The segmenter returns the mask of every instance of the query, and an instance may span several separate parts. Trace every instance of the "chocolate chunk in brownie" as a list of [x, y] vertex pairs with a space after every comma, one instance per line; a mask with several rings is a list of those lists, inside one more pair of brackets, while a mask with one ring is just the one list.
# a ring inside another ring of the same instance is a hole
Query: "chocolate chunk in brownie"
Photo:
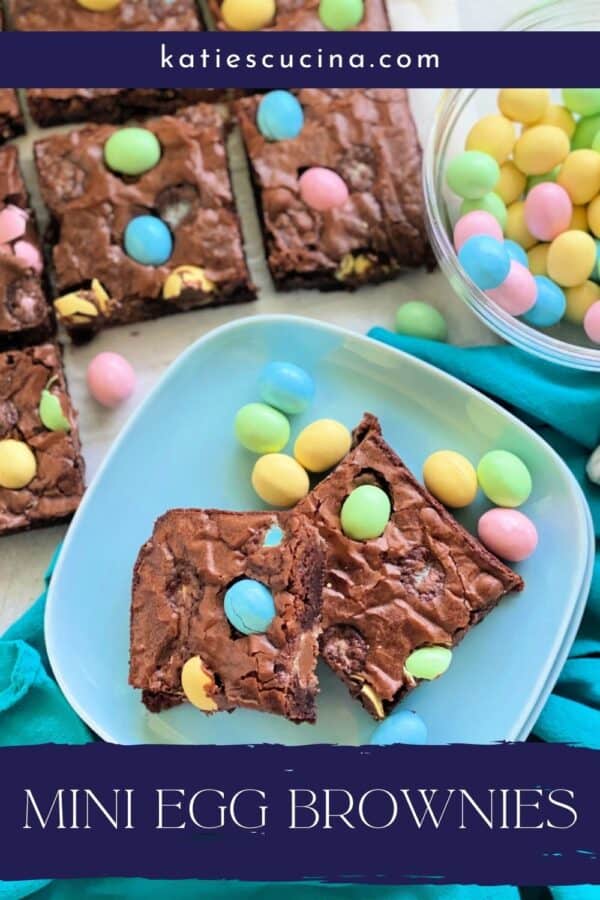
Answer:
[[[10, 489], [2, 486], [3, 469], [0, 465], [0, 535], [68, 520], [77, 508], [84, 491], [84, 465], [80, 452], [76, 412], [68, 395], [59, 347], [52, 343], [0, 353], [0, 459], [4, 441], [17, 441], [26, 445], [35, 457], [35, 475], [29, 483], [18, 489]], [[54, 398], [49, 404], [57, 413], [57, 419], [45, 419], [46, 425], [40, 416], [40, 403], [45, 389]], [[62, 426], [59, 430], [53, 430], [58, 423]]]
[[[52, 218], [47, 237], [52, 253], [55, 307], [59, 317], [75, 340], [86, 340], [104, 325], [126, 324], [195, 308], [251, 300], [256, 296], [245, 261], [240, 225], [232, 193], [225, 147], [225, 125], [221, 112], [214, 106], [202, 104], [184, 109], [175, 115], [148, 120], [142, 126], [156, 136], [162, 156], [152, 168], [135, 177], [111, 171], [104, 161], [104, 144], [118, 129], [109, 125], [92, 126], [40, 140], [35, 144], [35, 157], [42, 194]], [[147, 215], [159, 217], [171, 233], [173, 249], [166, 263], [147, 265], [129, 256], [124, 247], [124, 233], [131, 220]]]
[[0, 350], [45, 340], [53, 332], [54, 322], [51, 308], [46, 298], [42, 281], [43, 267], [42, 255], [35, 216], [29, 205], [29, 197], [19, 166], [18, 152], [15, 146], [0, 147], [0, 217], [12, 219], [18, 225], [8, 230], [2, 229], [3, 235], [10, 239], [0, 244]]
[[111, 9], [104, 11], [90, 11], [76, 0], [8, 0], [8, 9], [12, 25], [16, 30], [31, 31], [111, 31], [115, 30], [142, 31], [195, 31], [201, 28], [195, 0], [122, 0]]
[[[332, 473], [320, 483], [294, 511], [307, 516], [318, 528], [327, 548], [323, 597], [321, 651], [324, 659], [371, 714], [380, 719], [418, 682], [405, 670], [406, 660], [413, 651], [430, 646], [452, 647], [508, 593], [524, 588], [520, 577], [490, 553], [455, 520], [452, 515], [421, 486], [383, 438], [377, 418], [367, 413], [354, 433], [353, 448]], [[391, 502], [391, 518], [381, 538], [359, 542], [344, 535], [340, 522], [340, 512], [343, 502], [357, 485], [372, 483], [386, 490]]]
[[[308, 31], [328, 31], [319, 15], [320, 0], [276, 0], [276, 9], [274, 19], [261, 30]], [[384, 0], [365, 0], [363, 17], [359, 25], [349, 30], [358, 31], [387, 31], [390, 27]], [[222, 15], [223, 0], [209, 0], [209, 7], [218, 28], [222, 30], [230, 30]]]
[[[297, 722], [314, 721], [317, 684], [315, 669], [318, 646], [319, 620], [323, 572], [323, 553], [317, 531], [304, 519], [295, 515], [264, 512], [243, 513], [178, 509], [170, 511], [157, 520], [151, 539], [142, 547], [134, 569], [131, 616], [130, 683], [143, 691], [142, 699], [152, 713], [186, 701], [182, 686], [182, 668], [189, 659], [199, 656], [206, 676], [205, 712], [243, 707], [279, 714]], [[233, 628], [224, 612], [224, 595], [230, 586], [244, 577], [263, 583], [273, 596], [276, 614], [265, 633], [245, 635]], [[264, 539], [275, 527], [283, 532], [280, 544]]]
[[[421, 187], [421, 150], [405, 90], [319, 90], [307, 89], [296, 92], [304, 112], [304, 124], [298, 138], [271, 142], [264, 138], [255, 124], [260, 97], [254, 96], [235, 102], [246, 146], [264, 235], [269, 266], [276, 287], [281, 290], [314, 287], [322, 290], [353, 289], [364, 283], [375, 283], [395, 277], [403, 269], [431, 265], [431, 254], [426, 235], [423, 197]], [[322, 213], [308, 206], [300, 196], [299, 177], [311, 167], [326, 167], [336, 172], [345, 182], [350, 196], [343, 205]]]

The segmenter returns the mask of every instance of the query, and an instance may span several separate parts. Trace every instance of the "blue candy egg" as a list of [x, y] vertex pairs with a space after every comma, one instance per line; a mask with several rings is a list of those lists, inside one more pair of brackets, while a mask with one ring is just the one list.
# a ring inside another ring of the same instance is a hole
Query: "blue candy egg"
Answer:
[[294, 364], [287, 362], [275, 361], [266, 365], [259, 376], [258, 386], [261, 399], [266, 403], [289, 415], [294, 415], [302, 412], [307, 409], [314, 397], [315, 387], [313, 379], [305, 370]]
[[511, 259], [504, 243], [486, 235], [476, 235], [468, 239], [461, 247], [458, 256], [460, 263], [473, 282], [482, 290], [490, 290], [500, 286], [506, 279], [509, 273], [511, 263]]
[[167, 225], [159, 217], [148, 215], [142, 215], [131, 220], [126, 227], [124, 234], [124, 247], [127, 255], [140, 264], [152, 266], [159, 266], [165, 264], [171, 256], [173, 249], [173, 238]]
[[302, 130], [304, 122], [304, 114], [301, 104], [293, 94], [284, 90], [275, 90], [266, 94], [259, 103], [257, 114], [257, 125], [262, 135], [269, 140], [276, 141], [296, 138]]
[[263, 546], [268, 547], [276, 547], [281, 544], [285, 536], [283, 531], [278, 525], [272, 525], [264, 535]]
[[529, 325], [541, 328], [553, 326], [561, 320], [566, 310], [566, 297], [561, 288], [553, 281], [545, 276], [535, 276], [537, 287], [537, 294], [534, 306], [520, 318]]
[[527, 254], [523, 247], [516, 242], [511, 240], [505, 240], [504, 245], [512, 261], [516, 261], [526, 268], [529, 268], [529, 263]]
[[392, 714], [377, 726], [371, 736], [369, 743], [373, 745], [407, 744], [422, 745], [427, 744], [427, 728], [422, 719], [413, 711], [401, 709]]
[[242, 579], [231, 586], [225, 593], [224, 604], [225, 613], [231, 625], [238, 631], [245, 635], [265, 633], [269, 627], [276, 614], [276, 610], [272, 594], [266, 586], [259, 582], [251, 579]]

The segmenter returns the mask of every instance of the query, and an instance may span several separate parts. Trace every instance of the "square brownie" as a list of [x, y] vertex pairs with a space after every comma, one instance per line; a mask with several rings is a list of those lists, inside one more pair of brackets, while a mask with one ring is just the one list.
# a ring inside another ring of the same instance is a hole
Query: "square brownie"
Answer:
[[87, 9], [76, 0], [8, 0], [7, 6], [12, 27], [17, 30], [28, 31], [107, 31], [118, 30], [141, 31], [195, 31], [201, 28], [195, 0], [122, 0], [113, 9], [105, 11], [92, 11]]
[[[134, 569], [131, 615], [130, 684], [143, 690], [142, 698], [149, 711], [156, 712], [185, 701], [181, 673], [186, 660], [199, 656], [207, 677], [208, 712], [243, 707], [279, 714], [295, 722], [315, 721], [316, 666], [323, 571], [323, 553], [316, 529], [300, 516], [267, 512], [247, 513], [175, 509], [158, 518], [151, 539], [142, 547]], [[243, 578], [259, 581], [271, 591], [277, 613], [265, 633], [241, 634], [229, 623], [224, 611], [224, 596], [229, 586]]]
[[[23, 133], [24, 131], [24, 122], [17, 94], [13, 89], [0, 88], [0, 144]], [[3, 30], [4, 22], [2, 9], [0, 5], [0, 31]]]
[[[319, 16], [319, 10], [320, 0], [276, 0], [276, 12], [273, 21], [262, 30], [305, 31], [324, 31], [328, 30]], [[365, 0], [365, 10], [363, 18], [359, 25], [349, 30], [356, 31], [386, 31], [390, 29], [390, 25], [384, 0]], [[209, 7], [218, 29], [223, 30], [230, 30], [222, 15], [221, 10], [224, 0], [209, 0]]]
[[[10, 489], [2, 486], [2, 471], [0, 467], [0, 535], [67, 521], [75, 511], [84, 492], [84, 464], [81, 456], [76, 413], [68, 394], [59, 347], [51, 342], [42, 345], [0, 353], [0, 454], [4, 441], [18, 441], [26, 444], [35, 457], [35, 475], [29, 483], [18, 489]], [[59, 421], [49, 419], [45, 412], [43, 422], [40, 413], [40, 403], [45, 389], [56, 399], [50, 401], [59, 417]]]
[[[421, 486], [383, 438], [377, 418], [367, 413], [353, 434], [353, 448], [332, 473], [320, 483], [295, 509], [317, 526], [327, 548], [322, 611], [321, 651], [323, 658], [373, 716], [382, 719], [417, 682], [405, 669], [405, 661], [414, 650], [430, 646], [452, 647], [509, 592], [523, 589], [522, 579], [488, 551], [456, 521], [452, 515]], [[392, 509], [390, 520], [381, 538], [359, 542], [344, 535], [340, 522], [341, 506], [353, 489], [362, 484], [376, 484], [388, 493]]]
[[[225, 148], [226, 131], [222, 113], [214, 106], [202, 104], [184, 109], [175, 115], [148, 120], [143, 127], [157, 137], [161, 151], [160, 159], [151, 169], [138, 176], [122, 176], [106, 167], [103, 146], [118, 129], [109, 125], [94, 125], [37, 141], [34, 152], [42, 194], [51, 216], [47, 240], [52, 257], [55, 306], [60, 320], [75, 340], [87, 340], [104, 325], [127, 324], [195, 308], [251, 300], [257, 295], [247, 270], [239, 219], [234, 204]], [[171, 232], [174, 247], [166, 264], [146, 265], [129, 256], [124, 247], [124, 231], [132, 219], [150, 215], [158, 216]]]
[[51, 307], [46, 298], [42, 281], [43, 267], [41, 248], [35, 216], [29, 205], [28, 192], [20, 171], [18, 153], [16, 146], [0, 147], [0, 218], [8, 209], [8, 213], [17, 214], [20, 224], [19, 229], [4, 233], [10, 240], [0, 244], [0, 350], [45, 340], [53, 332], [54, 322]]
[[[316, 288], [321, 290], [348, 289], [393, 278], [403, 269], [431, 265], [431, 253], [426, 235], [424, 205], [421, 184], [421, 150], [405, 89], [331, 90], [303, 89], [296, 93], [304, 112], [304, 126], [296, 139], [271, 142], [263, 137], [256, 124], [259, 95], [235, 102], [250, 165], [271, 274], [277, 289]], [[332, 168], [345, 182], [350, 195], [343, 205], [322, 213], [308, 206], [300, 196], [299, 176], [310, 167]]]

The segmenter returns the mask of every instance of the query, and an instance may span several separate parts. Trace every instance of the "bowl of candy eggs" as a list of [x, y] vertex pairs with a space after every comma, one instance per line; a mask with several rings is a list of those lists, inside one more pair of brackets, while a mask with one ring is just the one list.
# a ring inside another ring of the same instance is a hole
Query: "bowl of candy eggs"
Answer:
[[512, 88], [496, 90], [452, 90], [443, 95], [425, 156], [424, 187], [430, 239], [439, 264], [458, 294], [498, 336], [553, 363], [600, 372], [600, 88], [552, 90]]

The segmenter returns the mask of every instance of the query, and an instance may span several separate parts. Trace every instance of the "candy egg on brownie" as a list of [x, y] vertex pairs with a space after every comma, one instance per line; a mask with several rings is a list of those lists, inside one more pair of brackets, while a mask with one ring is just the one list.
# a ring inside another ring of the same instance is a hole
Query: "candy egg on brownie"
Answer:
[[342, 529], [345, 535], [355, 540], [363, 541], [377, 538], [382, 535], [389, 521], [391, 513], [391, 505], [390, 500], [386, 492], [376, 485], [366, 484], [357, 487], [352, 491], [343, 503], [340, 514]]
[[18, 490], [27, 486], [35, 477], [37, 473], [37, 463], [34, 453], [24, 441], [13, 439], [0, 440], [0, 487], [13, 490]]
[[318, 166], [309, 168], [303, 172], [299, 179], [300, 196], [306, 205], [320, 212], [325, 212], [343, 205], [349, 197], [348, 187], [342, 178], [333, 170]]
[[346, 30], [357, 27], [361, 22], [364, 16], [364, 0], [320, 0], [319, 9], [319, 16], [325, 27], [331, 30], [339, 31]]
[[414, 678], [425, 680], [432, 680], [439, 677], [447, 671], [452, 659], [452, 650], [447, 647], [439, 645], [433, 645], [420, 648], [412, 652], [407, 659], [405, 663], [405, 669], [408, 674]]
[[121, 0], [77, 0], [80, 6], [88, 10], [96, 12], [104, 12], [113, 10], [120, 5]]
[[263, 29], [272, 23], [276, 13], [276, 0], [224, 0], [220, 10], [224, 22], [231, 30], [246, 31], [255, 31]]
[[264, 584], [253, 579], [244, 578], [236, 582], [227, 589], [224, 598], [224, 611], [231, 625], [239, 632], [245, 635], [258, 634], [266, 632], [277, 614], [272, 593]]
[[292, 139], [298, 136], [302, 130], [304, 123], [304, 114], [301, 104], [293, 94], [285, 90], [273, 90], [263, 96], [258, 106], [256, 119], [258, 128], [262, 135], [270, 141], [276, 141]]
[[106, 164], [112, 171], [131, 176], [138, 176], [154, 168], [160, 160], [161, 154], [161, 145], [155, 134], [147, 129], [139, 127], [127, 127], [115, 131], [104, 144], [104, 158]]
[[125, 228], [124, 237], [124, 245], [126, 253], [135, 261], [143, 265], [160, 266], [166, 263], [171, 256], [173, 249], [173, 238], [168, 227], [160, 218], [150, 215], [142, 215], [132, 219]]
[[0, 244], [5, 244], [13, 242], [20, 238], [25, 234], [28, 217], [27, 212], [19, 207], [9, 204], [0, 211]]

